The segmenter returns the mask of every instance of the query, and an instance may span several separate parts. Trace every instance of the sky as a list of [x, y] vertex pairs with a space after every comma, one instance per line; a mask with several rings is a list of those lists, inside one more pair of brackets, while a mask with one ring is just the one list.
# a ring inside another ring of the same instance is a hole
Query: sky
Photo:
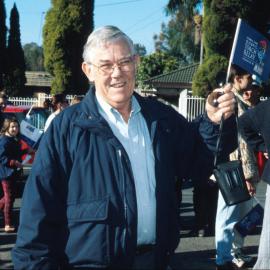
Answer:
[[[105, 25], [114, 25], [118, 27], [128, 35], [130, 36], [134, 43], [139, 43], [145, 46], [148, 54], [154, 51], [153, 35], [160, 33], [162, 22], [168, 22], [168, 18], [166, 15], [164, 9], [169, 0], [95, 0], [94, 17], [94, 24], [95, 28]], [[5, 4], [7, 17], [7, 27], [9, 27], [9, 19], [10, 11], [15, 2], [20, 16], [20, 23], [21, 39], [22, 45], [32, 42], [42, 45], [42, 29], [45, 19], [46, 12], [47, 12], [51, 5], [51, 0], [5, 0]]]

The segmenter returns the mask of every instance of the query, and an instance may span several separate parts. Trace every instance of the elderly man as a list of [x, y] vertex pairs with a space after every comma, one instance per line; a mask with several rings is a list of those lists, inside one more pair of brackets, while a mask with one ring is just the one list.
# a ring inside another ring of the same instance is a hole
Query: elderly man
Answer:
[[[72, 268], [89, 269], [105, 268], [142, 269], [165, 269], [169, 257], [177, 246], [179, 239], [178, 213], [175, 188], [175, 177], [187, 178], [194, 174], [206, 175], [211, 173], [213, 156], [211, 151], [214, 147], [222, 114], [226, 117], [227, 133], [224, 137], [224, 145], [234, 131], [234, 121], [230, 118], [234, 109], [234, 99], [229, 86], [224, 90], [225, 94], [218, 99], [219, 104], [217, 108], [207, 104], [207, 114], [200, 117], [196, 123], [190, 124], [184, 118], [171, 108], [152, 99], [143, 98], [134, 93], [136, 69], [139, 61], [130, 38], [114, 26], [106, 26], [96, 30], [89, 36], [84, 48], [82, 69], [90, 81], [96, 86], [90, 90], [82, 102], [68, 108], [57, 116], [43, 137], [33, 168], [26, 185], [23, 197], [17, 242], [12, 254], [15, 269], [68, 269]], [[231, 150], [224, 147], [224, 153], [228, 154]], [[226, 143], [232, 148], [234, 143]]]

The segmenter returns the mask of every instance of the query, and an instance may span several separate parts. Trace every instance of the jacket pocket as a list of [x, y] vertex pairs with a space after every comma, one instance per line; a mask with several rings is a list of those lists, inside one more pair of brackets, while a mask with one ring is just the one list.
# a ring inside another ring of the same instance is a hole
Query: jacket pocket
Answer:
[[108, 220], [109, 202], [109, 196], [101, 199], [73, 204], [68, 205], [67, 210], [67, 215], [69, 231], [69, 235], [66, 247], [66, 253], [69, 259], [69, 263], [77, 267], [107, 267], [110, 261], [109, 254], [109, 238], [108, 234], [109, 230]]

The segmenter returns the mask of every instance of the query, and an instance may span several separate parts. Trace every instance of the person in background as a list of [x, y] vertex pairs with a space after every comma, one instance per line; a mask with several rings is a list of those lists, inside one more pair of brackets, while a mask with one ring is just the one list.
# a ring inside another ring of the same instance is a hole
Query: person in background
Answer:
[[16, 244], [12, 252], [14, 269], [165, 269], [179, 241], [179, 216], [175, 185], [176, 177], [189, 179], [192, 174], [208, 175], [213, 169], [213, 153], [222, 113], [224, 113], [226, 134], [223, 149], [225, 154], [231, 152], [236, 145], [232, 139], [236, 131], [234, 118], [230, 116], [234, 113], [234, 97], [230, 86], [223, 89], [225, 94], [218, 99], [219, 103], [217, 108], [207, 102], [206, 113], [200, 116], [195, 123], [190, 123], [174, 109], [151, 98], [144, 98], [134, 92], [136, 70], [140, 61], [132, 41], [128, 36], [115, 26], [104, 26], [91, 33], [84, 47], [82, 69], [87, 77], [94, 85], [80, 103], [66, 109], [56, 117], [43, 137], [30, 175], [27, 181], [22, 201], [19, 230]]
[[[215, 182], [215, 179], [212, 180], [211, 178], [204, 181], [201, 179], [197, 179], [193, 181], [194, 188], [193, 193], [193, 200], [195, 216], [195, 227], [190, 233], [190, 235], [202, 237], [205, 236], [213, 235], [215, 230], [215, 223], [217, 207], [218, 195], [218, 188]], [[240, 107], [241, 112], [246, 110], [255, 106], [259, 103], [262, 89], [260, 84], [255, 77], [251, 85], [251, 86], [246, 89], [243, 89], [242, 93], [237, 94], [241, 108]], [[263, 159], [260, 152], [256, 153], [259, 158], [259, 160]], [[263, 165], [262, 162], [258, 163], [258, 168], [260, 165], [260, 169]], [[242, 242], [242, 240], [239, 241]]]
[[[262, 88], [261, 83], [257, 80], [255, 75], [255, 79], [252, 83], [252, 84], [251, 88], [246, 91], [244, 91], [242, 95], [243, 101], [244, 102], [247, 104], [247, 109], [249, 109], [253, 108], [257, 105], [259, 104], [261, 95], [262, 95]], [[264, 152], [258, 151], [255, 150], [255, 154], [257, 159], [257, 163], [259, 176], [260, 178], [264, 169], [265, 164], [267, 160]]]
[[65, 94], [57, 94], [52, 97], [51, 106], [53, 111], [49, 117], [48, 118], [45, 124], [44, 128], [44, 132], [47, 130], [50, 125], [52, 121], [55, 117], [57, 115], [68, 106], [68, 102]]
[[201, 177], [198, 179], [192, 179], [194, 189], [193, 190], [193, 204], [195, 216], [195, 223], [194, 228], [190, 231], [189, 235], [192, 236], [198, 237], [213, 236], [215, 232], [215, 222], [217, 206], [218, 194], [218, 188], [216, 182], [211, 179], [212, 178], [202, 179]]
[[21, 150], [21, 145], [19, 139], [19, 122], [14, 118], [10, 119], [5, 119], [1, 130], [0, 143], [0, 179], [3, 190], [4, 196], [0, 200], [0, 208], [4, 213], [4, 221], [5, 225], [4, 230], [6, 232], [14, 232], [15, 228], [12, 219], [12, 213], [13, 205], [15, 197], [16, 186], [16, 182], [20, 176], [20, 169], [22, 168], [21, 159], [24, 154], [29, 153], [34, 151], [30, 149]]
[[8, 98], [7, 95], [1, 92], [0, 93], [0, 131], [3, 124], [4, 119], [3, 112], [7, 105]]
[[[252, 262], [252, 257], [246, 255], [241, 251], [244, 244], [244, 238], [234, 230], [234, 226], [252, 207], [252, 200], [243, 202], [236, 205], [228, 206], [226, 204], [221, 193], [219, 191], [216, 219], [215, 233], [216, 251], [216, 260], [217, 270], [228, 269], [240, 269], [248, 265]], [[230, 70], [229, 81], [233, 86], [233, 91], [237, 101], [238, 116], [242, 115], [251, 105], [253, 96], [251, 91], [253, 91], [252, 86], [252, 75], [236, 65], [232, 65]], [[242, 165], [247, 187], [251, 195], [254, 195], [256, 191], [256, 184], [259, 180], [257, 164], [256, 158], [254, 152], [240, 136], [239, 146], [242, 158]], [[230, 160], [234, 160], [238, 159], [238, 152], [236, 149], [230, 156]]]
[[246, 103], [248, 107], [246, 108], [249, 109], [255, 107], [260, 102], [260, 98], [262, 93], [262, 88], [259, 81], [256, 80], [256, 77], [255, 77], [249, 89], [247, 89], [244, 91], [243, 91], [242, 95], [240, 95], [244, 103]]
[[43, 103], [43, 108], [47, 110], [47, 111], [51, 111], [50, 110], [52, 106], [51, 101], [49, 98], [46, 98]]
[[80, 95], [75, 95], [72, 100], [70, 104], [71, 105], [77, 104], [77, 103], [81, 102], [84, 96]]
[[262, 174], [261, 179], [267, 183], [266, 197], [265, 202], [263, 223], [259, 246], [258, 257], [255, 265], [253, 269], [260, 270], [264, 270], [269, 269], [270, 265], [270, 224], [269, 220], [270, 216], [270, 166], [269, 158], [270, 146], [270, 100], [262, 102], [252, 109], [247, 111], [240, 117], [239, 122], [240, 131], [242, 135], [248, 144], [253, 150], [264, 153], [267, 160]]

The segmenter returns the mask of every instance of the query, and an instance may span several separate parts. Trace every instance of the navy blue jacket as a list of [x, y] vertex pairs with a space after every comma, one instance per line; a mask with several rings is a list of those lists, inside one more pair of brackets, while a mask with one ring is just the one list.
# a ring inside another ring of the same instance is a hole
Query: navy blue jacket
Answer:
[[[94, 90], [90, 90], [81, 103], [69, 107], [56, 117], [42, 139], [31, 173], [27, 181], [22, 201], [21, 213], [17, 241], [12, 253], [15, 269], [38, 269], [77, 268], [104, 267], [126, 268], [131, 266], [135, 254], [137, 234], [137, 217], [136, 194], [133, 176], [129, 159], [122, 145], [114, 135], [108, 124], [98, 113]], [[149, 130], [155, 157], [156, 189], [156, 246], [157, 268], [165, 265], [167, 255], [175, 250], [179, 241], [179, 234], [178, 213], [175, 190], [175, 176], [188, 179], [194, 174], [210, 175], [212, 170], [213, 158], [212, 152], [218, 132], [218, 126], [212, 125], [205, 115], [199, 118], [197, 122], [191, 125], [184, 118], [171, 108], [155, 100], [136, 95]], [[231, 127], [226, 138], [230, 137], [230, 133], [234, 131], [234, 124], [231, 120]], [[224, 151], [231, 151], [232, 143]]]
[[[250, 147], [257, 151], [265, 152], [270, 153], [270, 123], [269, 119], [270, 111], [270, 99], [265, 101], [261, 102], [253, 108], [244, 113], [239, 119], [239, 129], [242, 135], [245, 139]], [[265, 181], [270, 185], [270, 163], [269, 158], [264, 166], [264, 170], [261, 179]]]
[[16, 167], [12, 164], [15, 160], [21, 162], [22, 158], [22, 155], [25, 154], [25, 151], [21, 150], [21, 145], [17, 138], [1, 135], [0, 138], [0, 179], [4, 179], [7, 180], [11, 177], [16, 174], [17, 167]]

